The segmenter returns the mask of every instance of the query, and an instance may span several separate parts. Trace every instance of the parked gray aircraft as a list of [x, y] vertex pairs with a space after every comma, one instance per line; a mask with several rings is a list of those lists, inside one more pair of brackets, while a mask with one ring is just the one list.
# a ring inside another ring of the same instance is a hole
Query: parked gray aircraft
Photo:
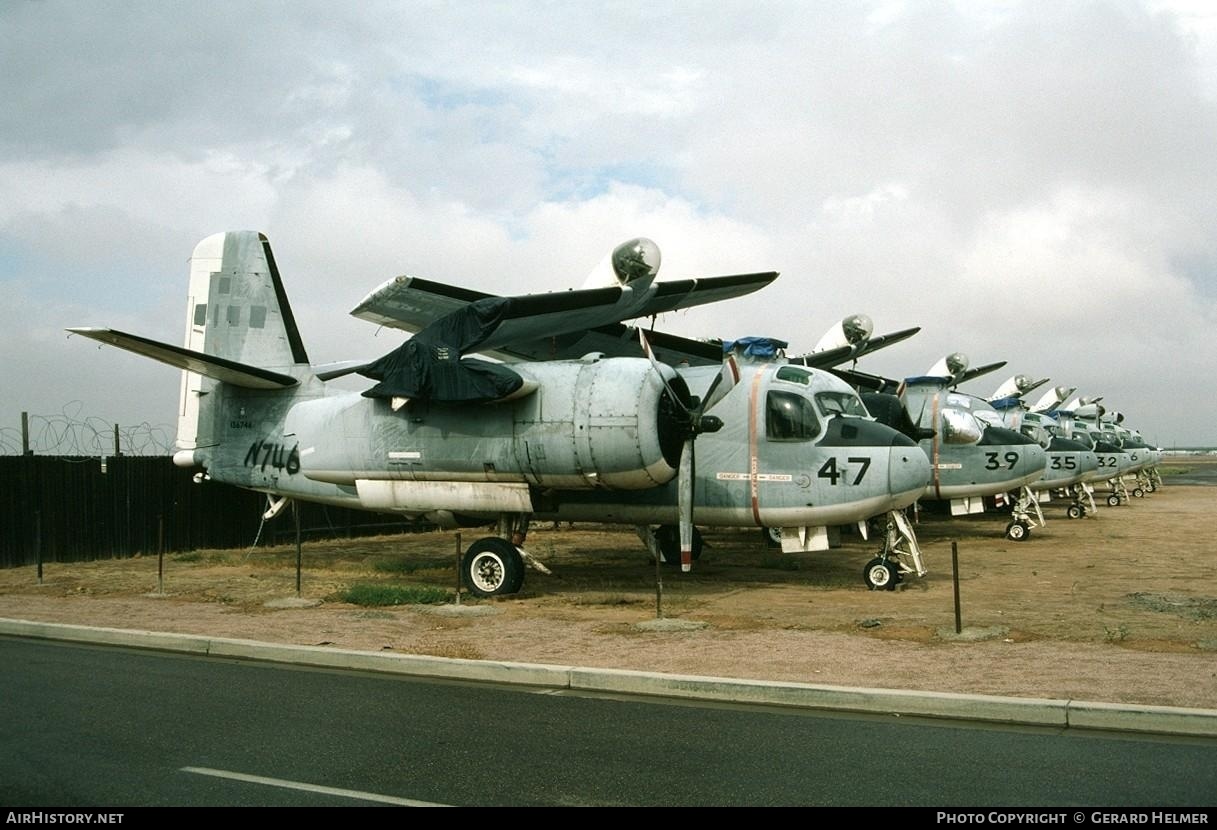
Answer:
[[[1112, 507], [1129, 501], [1131, 497], [1141, 498], [1161, 483], [1154, 465], [1160, 460], [1160, 454], [1146, 443], [1143, 438], [1120, 425], [1124, 417], [1119, 413], [1111, 413], [1099, 403], [1103, 397], [1085, 397], [1075, 396], [1061, 407], [1059, 417], [1077, 440], [1094, 447], [1100, 465], [1092, 480], [1096, 482], [1105, 481], [1110, 489], [1105, 501]], [[1128, 487], [1131, 476], [1132, 488]]]
[[[869, 410], [882, 421], [900, 429], [917, 440], [931, 462], [932, 477], [918, 503], [943, 503], [953, 516], [985, 512], [985, 499], [1018, 491], [1043, 475], [1047, 453], [1035, 440], [1005, 426], [1000, 414], [985, 399], [956, 390], [960, 384], [1003, 367], [1006, 361], [970, 368], [967, 355], [953, 352], [940, 360], [922, 376], [910, 377], [901, 382], [852, 370], [835, 370], [837, 374], [864, 391], [861, 395]], [[1016, 501], [1005, 533], [1011, 540], [1021, 541], [1029, 537], [1033, 522], [1024, 499]]]
[[[311, 366], [266, 237], [253, 231], [215, 234], [199, 243], [192, 256], [185, 346], [174, 346], [103, 327], [68, 330], [183, 369], [175, 464], [204, 468], [196, 479], [221, 481], [269, 494], [271, 516], [291, 498], [427, 518], [443, 526], [499, 524], [500, 535], [475, 540], [462, 558], [463, 577], [473, 592], [486, 597], [519, 591], [526, 563], [540, 565], [522, 547], [531, 519], [635, 524], [653, 552], [688, 569], [700, 548], [694, 524], [783, 527], [783, 547], [812, 551], [822, 546], [823, 529], [898, 511], [912, 503], [930, 478], [926, 458], [907, 437], [869, 419], [853, 388], [824, 372], [734, 353], [715, 365], [676, 370], [634, 346], [638, 357], [606, 357], [596, 344], [621, 345], [625, 330], [620, 321], [748, 294], [777, 278], [773, 272], [656, 283], [658, 248], [642, 239], [615, 248], [610, 260], [617, 286], [502, 298], [406, 276], [388, 282], [358, 305], [354, 315], [418, 333], [380, 360]], [[869, 567], [894, 586], [905, 551], [890, 531], [884, 549]], [[378, 382], [362, 393], [334, 390], [325, 382], [353, 371]], [[465, 355], [498, 351], [516, 358], [499, 364]]]
[[[1027, 486], [1036, 505], [1036, 513], [1042, 525], [1042, 513], [1038, 506], [1051, 500], [1054, 494], [1061, 494], [1072, 500], [1066, 511], [1069, 518], [1079, 518], [1095, 509], [1091, 491], [1085, 483], [1098, 468], [1098, 459], [1093, 450], [1080, 442], [1065, 437], [1056, 421], [1047, 414], [1033, 411], [1024, 401], [1023, 397], [1049, 380], [1046, 378], [1036, 381], [1025, 375], [1014, 375], [998, 387], [988, 401], [1000, 412], [1006, 425], [1037, 441], [1047, 451], [1047, 461], [1043, 477]], [[1058, 395], [1072, 392], [1061, 386], [1049, 394]]]

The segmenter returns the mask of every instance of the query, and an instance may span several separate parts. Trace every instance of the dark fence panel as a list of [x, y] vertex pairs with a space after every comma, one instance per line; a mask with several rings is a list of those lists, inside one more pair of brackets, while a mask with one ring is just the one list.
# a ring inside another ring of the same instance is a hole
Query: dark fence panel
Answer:
[[[43, 562], [67, 562], [212, 548], [231, 548], [294, 543], [295, 528], [290, 507], [265, 524], [260, 517], [267, 506], [266, 496], [215, 482], [194, 483], [192, 470], [175, 467], [170, 458], [129, 456], [107, 458], [84, 457], [0, 456], [0, 568], [35, 564], [40, 549]], [[302, 503], [300, 507], [302, 538], [332, 538], [431, 529], [427, 526], [391, 515]]]

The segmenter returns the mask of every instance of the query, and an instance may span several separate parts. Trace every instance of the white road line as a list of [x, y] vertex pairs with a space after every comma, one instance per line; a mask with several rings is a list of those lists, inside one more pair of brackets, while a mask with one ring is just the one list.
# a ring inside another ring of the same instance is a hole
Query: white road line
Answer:
[[448, 805], [408, 799], [380, 794], [310, 784], [216, 769], [193, 767], [182, 767], [181, 771], [191, 773], [264, 785], [336, 796], [354, 799], [406, 806], [421, 807], [443, 807]]

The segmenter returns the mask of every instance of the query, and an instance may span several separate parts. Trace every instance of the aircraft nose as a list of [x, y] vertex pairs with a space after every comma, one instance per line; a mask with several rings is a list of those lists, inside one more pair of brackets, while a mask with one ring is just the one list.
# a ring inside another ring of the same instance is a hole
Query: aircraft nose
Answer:
[[835, 417], [829, 420], [825, 433], [818, 442], [822, 446], [837, 446], [855, 449], [859, 454], [879, 461], [886, 455], [888, 463], [888, 479], [887, 488], [890, 494], [906, 499], [909, 504], [931, 482], [931, 471], [928, 457], [918, 444], [897, 430], [882, 424], [865, 419]]
[[917, 444], [909, 446], [893, 446], [889, 451], [889, 491], [896, 495], [912, 493], [919, 496], [930, 483], [932, 478], [931, 468], [928, 456]]

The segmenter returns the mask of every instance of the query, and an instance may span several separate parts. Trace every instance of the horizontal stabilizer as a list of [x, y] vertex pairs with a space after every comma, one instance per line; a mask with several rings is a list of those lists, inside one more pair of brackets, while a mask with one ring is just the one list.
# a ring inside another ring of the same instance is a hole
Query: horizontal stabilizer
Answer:
[[107, 328], [80, 327], [66, 329], [73, 333], [147, 357], [180, 369], [197, 373], [216, 380], [242, 387], [257, 389], [281, 389], [297, 385], [297, 379], [289, 375], [242, 364], [237, 362]]

